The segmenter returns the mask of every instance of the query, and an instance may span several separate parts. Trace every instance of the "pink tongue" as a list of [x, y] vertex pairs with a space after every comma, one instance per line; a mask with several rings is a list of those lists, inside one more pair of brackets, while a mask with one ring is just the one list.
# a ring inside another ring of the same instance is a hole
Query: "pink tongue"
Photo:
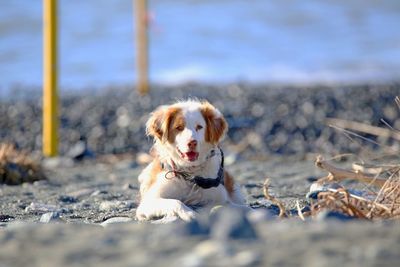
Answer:
[[190, 162], [191, 161], [195, 161], [197, 158], [198, 153], [196, 152], [187, 152], [186, 155]]

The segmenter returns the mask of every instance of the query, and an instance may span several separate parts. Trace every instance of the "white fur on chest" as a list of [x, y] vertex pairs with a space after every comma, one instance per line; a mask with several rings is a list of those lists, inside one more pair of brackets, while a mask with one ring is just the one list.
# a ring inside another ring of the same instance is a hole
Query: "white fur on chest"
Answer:
[[[223, 185], [206, 189], [200, 187], [189, 181], [187, 181], [180, 177], [174, 177], [172, 173], [167, 174], [169, 171], [162, 171], [157, 176], [156, 181], [145, 195], [146, 198], [159, 198], [176, 199], [181, 201], [185, 204], [191, 206], [202, 206], [224, 204], [228, 201], [228, 193]], [[217, 178], [220, 162], [217, 156], [211, 160], [207, 164], [192, 174], [195, 175], [207, 178]]]

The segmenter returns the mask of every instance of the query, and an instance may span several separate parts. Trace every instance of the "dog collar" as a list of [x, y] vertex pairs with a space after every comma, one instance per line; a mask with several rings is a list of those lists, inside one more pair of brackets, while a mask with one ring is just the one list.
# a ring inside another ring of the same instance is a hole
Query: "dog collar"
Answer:
[[[187, 181], [191, 182], [200, 187], [204, 189], [208, 189], [214, 187], [218, 187], [221, 183], [223, 186], [224, 182], [224, 154], [221, 148], [219, 148], [221, 155], [221, 161], [217, 176], [216, 178], [207, 178], [199, 176], [194, 176], [187, 172], [181, 171], [176, 170], [176, 168], [174, 168], [174, 162], [172, 167], [167, 164], [163, 164], [163, 162], [161, 165], [163, 169], [166, 169], [170, 170], [166, 173], [165, 177], [168, 179], [168, 177], [167, 177], [169, 173], [174, 173], [175, 177], [179, 177]], [[215, 150], [212, 150], [209, 156], [208, 155], [208, 159], [216, 155]]]

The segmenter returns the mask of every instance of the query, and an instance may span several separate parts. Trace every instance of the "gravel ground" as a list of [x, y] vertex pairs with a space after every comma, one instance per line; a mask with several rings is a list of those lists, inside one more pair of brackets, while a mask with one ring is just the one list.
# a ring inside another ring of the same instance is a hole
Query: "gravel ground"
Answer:
[[[86, 93], [85, 97], [77, 95], [64, 95], [62, 99], [61, 124], [61, 158], [42, 159], [49, 179], [19, 186], [0, 185], [0, 266], [165, 266], [171, 264], [182, 266], [396, 266], [400, 260], [400, 228], [397, 221], [367, 222], [359, 220], [343, 220], [326, 213], [305, 222], [296, 217], [283, 220], [277, 219], [277, 208], [264, 198], [261, 186], [266, 176], [271, 179], [271, 194], [281, 199], [289, 209], [293, 209], [298, 201], [302, 207], [307, 205], [306, 195], [312, 182], [325, 174], [315, 168], [313, 163], [315, 152], [330, 155], [340, 152], [359, 152], [362, 146], [324, 125], [326, 117], [337, 117], [379, 125], [380, 117], [400, 129], [399, 112], [393, 100], [400, 93], [398, 85], [382, 86], [357, 86], [334, 88], [323, 87], [301, 88], [277, 88], [237, 84], [220, 87], [214, 86], [188, 85], [181, 89], [155, 87], [149, 96], [140, 98], [128, 88]], [[223, 145], [226, 155], [227, 169], [234, 174], [253, 210], [247, 213], [222, 208], [211, 214], [199, 214], [198, 219], [191, 223], [175, 221], [168, 224], [138, 223], [134, 217], [137, 205], [138, 187], [137, 175], [143, 167], [140, 163], [140, 153], [147, 151], [152, 143], [144, 137], [143, 127], [149, 112], [159, 104], [187, 96], [207, 98], [225, 113], [231, 127], [228, 138]], [[38, 152], [41, 146], [40, 127], [40, 101], [37, 96], [20, 93], [0, 102], [0, 140], [16, 143], [18, 147]], [[115, 156], [109, 153], [124, 153]]]
[[[48, 180], [37, 181], [32, 184], [26, 182], [20, 186], [2, 186], [0, 191], [2, 196], [1, 209], [4, 216], [10, 216], [10, 222], [17, 220], [33, 222], [39, 222], [43, 214], [50, 212], [60, 216], [59, 220], [69, 223], [77, 222], [92, 223], [102, 223], [108, 218], [115, 217], [115, 210], [119, 216], [126, 216], [134, 219], [134, 210], [137, 205], [137, 199], [139, 186], [137, 177], [143, 166], [138, 166], [136, 162], [128, 159], [115, 164], [108, 164], [98, 163], [94, 160], [83, 163], [63, 163], [69, 167], [65, 167], [58, 165], [47, 169]], [[294, 206], [294, 201], [298, 199], [304, 199], [312, 180], [320, 174], [311, 161], [298, 161], [294, 159], [289, 160], [291, 168], [289, 170], [286, 162], [279, 158], [271, 158], [267, 161], [251, 161], [230, 163], [226, 168], [231, 172], [237, 174], [236, 180], [243, 186], [242, 190], [247, 194], [247, 203], [256, 208], [261, 207], [271, 208], [271, 214], [276, 211], [263, 196], [262, 185], [266, 176], [272, 178], [271, 192], [283, 200], [288, 207]], [[8, 219], [3, 219], [6, 227]], [[49, 161], [44, 164], [50, 166]], [[63, 164], [62, 160], [58, 163]]]
[[2, 186], [0, 192], [2, 199], [0, 203], [1, 216], [0, 243], [0, 266], [163, 266], [174, 264], [182, 266], [396, 266], [400, 258], [400, 228], [398, 222], [367, 222], [358, 220], [342, 221], [323, 216], [304, 222], [297, 218], [278, 220], [276, 214], [277, 208], [263, 198], [262, 185], [265, 176], [271, 177], [271, 193], [281, 199], [289, 207], [298, 199], [303, 205], [307, 201], [305, 197], [311, 182], [323, 174], [314, 168], [312, 161], [293, 158], [270, 157], [268, 161], [251, 161], [231, 163], [227, 168], [237, 174], [237, 179], [246, 195], [248, 203], [255, 208], [246, 214], [228, 209], [221, 209], [211, 215], [199, 213], [198, 220], [188, 223], [177, 221], [166, 224], [139, 223], [134, 218], [138, 192], [137, 174], [143, 168], [130, 160], [121, 161], [117, 164], [101, 164], [91, 161], [67, 167], [58, 166], [48, 170], [49, 180], [15, 186]]

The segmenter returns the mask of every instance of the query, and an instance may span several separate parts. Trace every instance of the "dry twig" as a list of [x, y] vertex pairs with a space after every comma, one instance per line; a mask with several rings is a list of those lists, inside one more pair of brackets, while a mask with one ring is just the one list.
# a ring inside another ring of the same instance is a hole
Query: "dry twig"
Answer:
[[279, 216], [280, 218], [287, 217], [287, 213], [283, 203], [273, 196], [269, 194], [269, 186], [270, 182], [269, 178], [266, 178], [264, 182], [263, 188], [263, 192], [266, 199], [270, 201], [274, 204], [277, 205], [280, 210]]
[[305, 221], [305, 218], [302, 211], [300, 207], [299, 201], [297, 199], [296, 201], [296, 205], [298, 216], [299, 216], [301, 220]]
[[396, 131], [389, 129], [374, 126], [363, 123], [345, 120], [341, 119], [334, 118], [331, 118], [327, 119], [327, 124], [342, 128], [356, 131], [364, 133], [387, 138], [392, 138], [400, 141], [400, 133]]
[[365, 183], [372, 184], [376, 186], [381, 187], [386, 183], [386, 180], [377, 176], [373, 176], [369, 175], [357, 170], [355, 171], [351, 171], [336, 167], [324, 160], [322, 156], [318, 156], [315, 163], [317, 167], [318, 167], [330, 173], [322, 180], [333, 181], [341, 181], [349, 179], [357, 180], [357, 181]]

